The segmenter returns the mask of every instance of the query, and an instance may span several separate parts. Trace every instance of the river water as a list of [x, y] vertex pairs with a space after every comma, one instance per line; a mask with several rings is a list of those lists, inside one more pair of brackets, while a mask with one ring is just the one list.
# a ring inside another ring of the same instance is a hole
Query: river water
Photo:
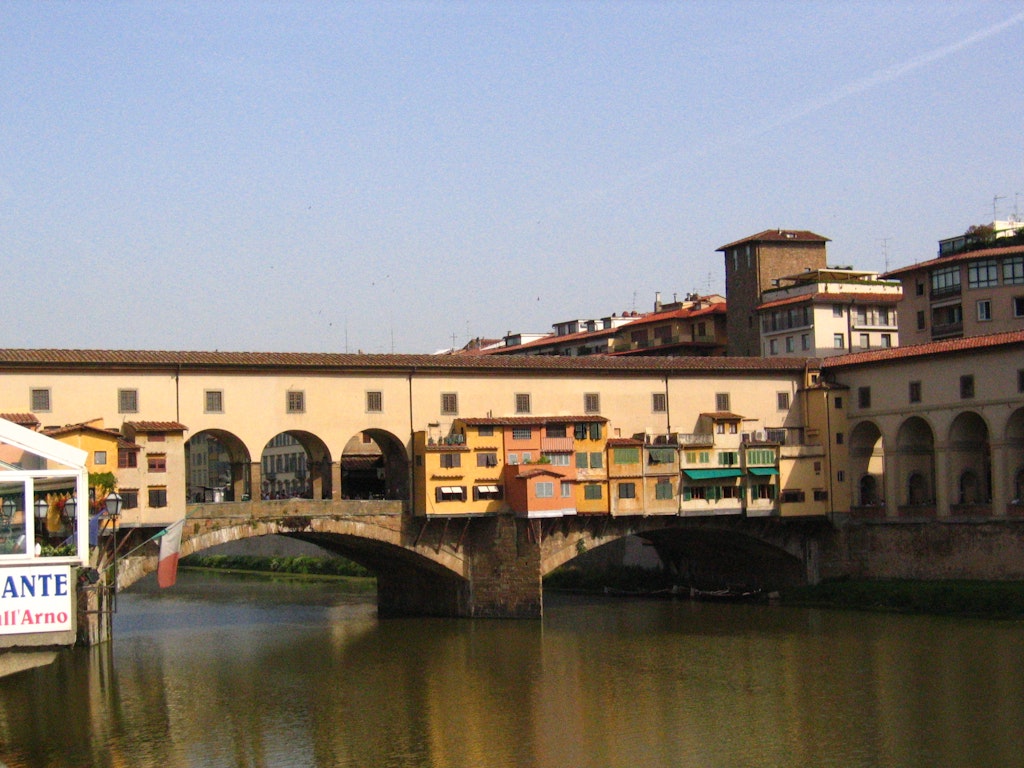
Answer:
[[547, 595], [543, 621], [377, 620], [372, 596], [339, 593], [336, 583], [276, 582], [183, 572], [176, 587], [161, 592], [149, 578], [120, 595], [113, 644], [64, 652], [48, 666], [0, 679], [0, 761], [11, 768], [55, 766], [159, 768], [317, 767], [401, 768], [581, 768], [851, 766], [997, 767], [1024, 766], [1024, 624], [774, 607]]

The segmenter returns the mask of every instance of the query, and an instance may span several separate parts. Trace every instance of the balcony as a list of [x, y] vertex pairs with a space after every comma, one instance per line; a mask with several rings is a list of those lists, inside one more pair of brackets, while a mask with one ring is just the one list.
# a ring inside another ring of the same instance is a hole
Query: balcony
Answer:
[[678, 443], [681, 447], [713, 447], [715, 443], [715, 436], [711, 433], [677, 433], [676, 436]]

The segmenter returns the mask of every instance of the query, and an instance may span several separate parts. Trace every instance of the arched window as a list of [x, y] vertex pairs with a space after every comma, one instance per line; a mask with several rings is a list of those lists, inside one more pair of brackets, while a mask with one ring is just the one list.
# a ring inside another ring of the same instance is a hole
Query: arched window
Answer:
[[977, 474], [972, 470], [966, 470], [961, 475], [959, 481], [959, 504], [976, 504], [981, 502], [978, 479]]
[[860, 496], [860, 506], [869, 506], [876, 505], [879, 501], [877, 491], [877, 480], [872, 474], [865, 474], [861, 479], [859, 484]]
[[913, 472], [908, 479], [908, 504], [913, 506], [927, 504], [930, 500], [928, 497], [928, 485], [924, 475], [918, 472]]

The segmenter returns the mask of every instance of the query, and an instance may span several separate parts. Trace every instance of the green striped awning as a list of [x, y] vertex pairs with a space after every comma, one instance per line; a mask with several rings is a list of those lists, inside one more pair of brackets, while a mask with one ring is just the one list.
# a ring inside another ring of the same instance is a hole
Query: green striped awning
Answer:
[[758, 476], [770, 476], [779, 474], [777, 469], [773, 467], [752, 467], [747, 469], [751, 475]]
[[737, 478], [742, 476], [742, 471], [738, 469], [685, 469], [684, 472], [689, 479], [698, 480], [721, 479], [726, 478]]

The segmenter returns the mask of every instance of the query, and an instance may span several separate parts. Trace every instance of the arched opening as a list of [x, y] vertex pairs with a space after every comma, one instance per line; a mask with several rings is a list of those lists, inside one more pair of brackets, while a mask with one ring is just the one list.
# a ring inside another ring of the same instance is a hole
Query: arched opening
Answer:
[[875, 506], [879, 504], [878, 487], [878, 483], [876, 477], [870, 474], [866, 474], [861, 477], [859, 484], [858, 504], [861, 506]]
[[[924, 419], [915, 416], [908, 419], [902, 423], [897, 433], [895, 453], [898, 477], [905, 479], [897, 487], [903, 487], [904, 498], [898, 500], [901, 507], [919, 508], [924, 507], [933, 507], [935, 499], [934, 438], [931, 427]], [[908, 514], [926, 513], [935, 510], [909, 509], [900, 510]]]
[[267, 500], [295, 498], [318, 499], [331, 499], [332, 485], [330, 471], [330, 455], [325, 443], [313, 434], [301, 431], [286, 431], [273, 436], [264, 447], [261, 456], [261, 476], [260, 499]]
[[930, 503], [931, 499], [929, 484], [925, 476], [921, 473], [917, 472], [912, 472], [908, 478], [907, 497], [907, 504], [914, 506], [921, 506]]
[[1005, 435], [1005, 445], [1003, 449], [1007, 458], [1007, 479], [1010, 483], [1010, 495], [1011, 514], [1018, 515], [1024, 514], [1024, 407], [1015, 411], [1008, 420]]
[[343, 498], [368, 500], [379, 499], [405, 500], [409, 495], [409, 463], [404, 445], [392, 434], [384, 430], [369, 429], [352, 436], [346, 444], [341, 459], [341, 481]]
[[854, 507], [859, 507], [862, 514], [869, 514], [872, 508], [884, 508], [885, 502], [884, 495], [884, 450], [881, 432], [873, 422], [866, 421], [858, 424], [851, 430], [849, 444], [850, 468], [851, 476], [860, 478], [857, 485], [857, 495], [853, 501]]
[[[974, 412], [965, 412], [958, 415], [951, 424], [949, 432], [948, 450], [949, 464], [949, 477], [956, 483], [955, 487], [950, 489], [952, 499], [959, 505], [975, 506], [989, 504], [991, 500], [991, 469], [989, 435], [987, 424], [981, 416]], [[970, 510], [975, 513], [988, 510]]]
[[1017, 473], [1014, 479], [1014, 490], [1012, 503], [1016, 505], [1024, 505], [1024, 468], [1021, 468]]
[[191, 437], [185, 444], [185, 456], [187, 471], [186, 483], [187, 503], [206, 503], [242, 500], [251, 494], [250, 457], [247, 448], [237, 436], [222, 430], [204, 430]]

